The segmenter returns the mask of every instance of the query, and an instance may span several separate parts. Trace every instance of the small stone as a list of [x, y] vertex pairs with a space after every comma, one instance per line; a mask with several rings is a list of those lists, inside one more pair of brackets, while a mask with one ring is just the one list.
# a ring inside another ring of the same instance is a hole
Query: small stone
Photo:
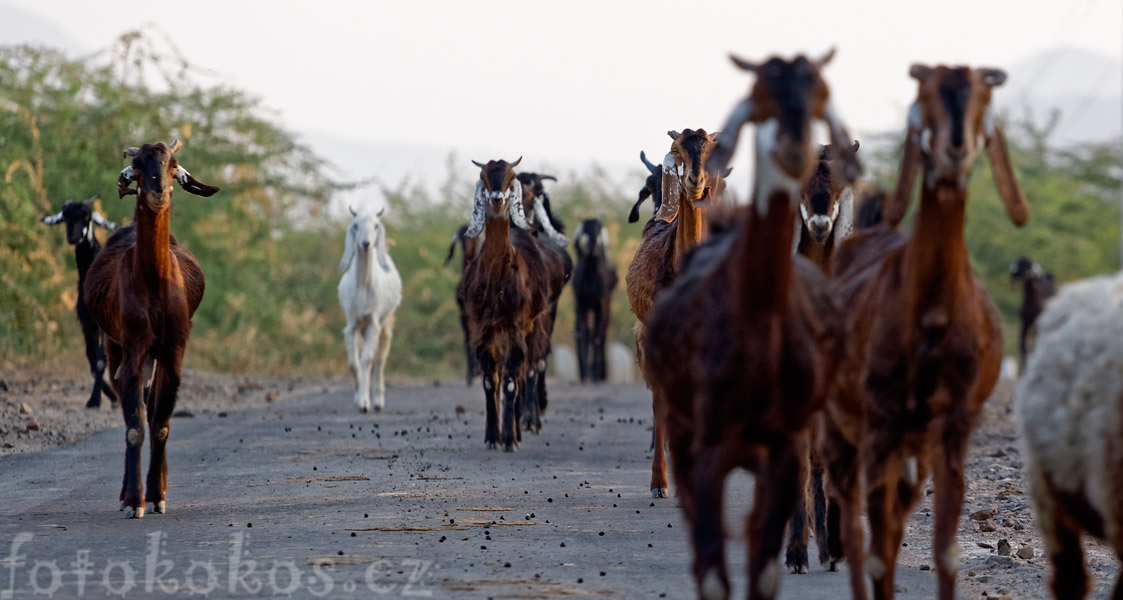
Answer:
[[922, 564], [919, 566], [919, 570], [924, 571], [929, 571], [931, 570], [931, 566], [927, 564]]
[[1025, 545], [1020, 548], [1017, 552], [1018, 557], [1024, 560], [1029, 560], [1034, 558], [1035, 552], [1031, 546]]
[[976, 542], [977, 546], [986, 549], [992, 549], [995, 547], [994, 546], [988, 543], [984, 542]]
[[25, 415], [29, 415], [33, 412], [31, 408], [28, 404], [21, 402], [19, 406], [19, 414]]
[[988, 583], [989, 581], [989, 576], [979, 576], [976, 581], [980, 583]]
[[1005, 568], [1013, 567], [1014, 563], [1013, 557], [1005, 556], [989, 556], [986, 561], [986, 566], [997, 566]]
[[982, 532], [987, 533], [996, 531], [996, 526], [992, 522], [988, 521], [983, 521], [979, 523], [979, 530]]
[[1011, 547], [1007, 539], [1000, 539], [997, 545], [997, 551], [998, 555], [1003, 556], [1009, 556], [1011, 552]]
[[980, 521], [984, 521], [992, 519], [993, 517], [997, 515], [997, 509], [992, 507], [993, 508], [982, 509], [971, 513], [970, 518], [971, 520]]
[[1006, 527], [1011, 527], [1011, 528], [1016, 526], [1016, 522], [1012, 519], [1008, 518], [1004, 520], [1003, 525]]
[[29, 420], [26, 426], [27, 431], [39, 431], [41, 428], [40, 424], [33, 420]]

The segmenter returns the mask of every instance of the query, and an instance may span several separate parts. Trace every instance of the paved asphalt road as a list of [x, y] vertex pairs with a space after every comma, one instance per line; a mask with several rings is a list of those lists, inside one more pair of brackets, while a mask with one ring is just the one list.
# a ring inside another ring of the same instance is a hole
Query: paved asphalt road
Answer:
[[[640, 385], [585, 387], [554, 385], [542, 435], [527, 435], [516, 454], [484, 450], [483, 390], [459, 386], [390, 388], [386, 413], [357, 415], [344, 386], [228, 414], [207, 412], [173, 420], [169, 450], [168, 514], [127, 521], [116, 508], [123, 466], [124, 426], [46, 452], [0, 457], [0, 598], [206, 597], [379, 598], [549, 598], [573, 596], [694, 598], [687, 533], [675, 499], [652, 500], [649, 495], [650, 396]], [[737, 474], [727, 485], [727, 530], [737, 533], [728, 556], [736, 597], [745, 597], [742, 519], [749, 503], [750, 477]], [[846, 575], [814, 567], [809, 575], [784, 575], [779, 597], [839, 600], [847, 596]], [[897, 572], [901, 598], [931, 598], [935, 587], [932, 573], [903, 568]]]

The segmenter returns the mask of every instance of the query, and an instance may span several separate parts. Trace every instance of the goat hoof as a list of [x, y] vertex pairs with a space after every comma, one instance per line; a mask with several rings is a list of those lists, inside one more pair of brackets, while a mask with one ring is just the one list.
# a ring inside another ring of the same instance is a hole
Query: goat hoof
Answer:
[[152, 514], [166, 514], [166, 501], [161, 501], [157, 502], [152, 502]]
[[125, 508], [125, 514], [126, 518], [131, 519], [135, 518], [138, 519], [143, 518], [145, 510], [145, 506], [133, 507], [130, 506]]
[[652, 498], [670, 498], [669, 488], [652, 488], [651, 491]]
[[833, 572], [837, 572], [838, 570], [838, 563], [839, 561], [833, 559], [829, 561], [828, 571]]
[[119, 509], [117, 510], [121, 511], [125, 510], [126, 506], [124, 501], [122, 499], [119, 504]]
[[709, 569], [704, 577], [700, 587], [701, 597], [705, 600], [724, 600], [728, 598], [729, 593], [729, 589], [716, 568]]
[[489, 441], [485, 443], [488, 450], [494, 450], [498, 448], [498, 444], [493, 441]]
[[504, 446], [504, 452], [515, 452], [517, 449], [517, 444], [511, 443], [505, 443]]
[[793, 546], [787, 549], [785, 563], [788, 568], [790, 573], [795, 574], [808, 574], [809, 561], [806, 547]]

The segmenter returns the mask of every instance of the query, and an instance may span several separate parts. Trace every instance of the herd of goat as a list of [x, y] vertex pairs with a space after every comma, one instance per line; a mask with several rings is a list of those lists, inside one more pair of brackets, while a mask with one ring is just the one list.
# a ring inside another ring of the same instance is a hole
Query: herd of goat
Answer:
[[[625, 279], [641, 373], [652, 392], [654, 423], [651, 493], [669, 497], [665, 446], [689, 529], [699, 596], [708, 600], [728, 597], [731, 591], [724, 554], [723, 481], [738, 466], [756, 474], [753, 505], [747, 521], [749, 598], [772, 598], [779, 590], [781, 549], [790, 572], [807, 573], [809, 531], [814, 529], [820, 563], [833, 570], [845, 560], [853, 598], [893, 598], [896, 561], [908, 515], [923, 495], [921, 484], [931, 475], [935, 522], [933, 546], [939, 599], [952, 599], [959, 562], [956, 536], [965, 488], [965, 462], [969, 437], [999, 376], [1003, 345], [997, 310], [971, 268], [963, 235], [968, 185], [976, 155], [984, 151], [1008, 217], [1019, 227], [1030, 217], [990, 104], [992, 91], [1007, 79], [999, 69], [913, 65], [918, 95], [909, 112], [899, 180], [891, 193], [854, 195], [862, 172], [858, 149], [835, 110], [822, 71], [834, 52], [822, 57], [733, 62], [756, 77], [748, 95], [737, 103], [720, 133], [689, 129], [668, 132], [673, 143], [660, 165], [640, 157], [650, 173], [628, 220], [634, 222], [645, 199], [655, 205]], [[125, 150], [132, 162], [118, 175], [118, 196], [137, 195], [134, 219], [99, 248], [92, 226], [117, 229], [86, 202], [70, 202], [44, 223], [65, 223], [79, 266], [78, 308], [94, 383], [88, 406], [98, 406], [102, 392], [121, 404], [126, 424], [126, 468], [120, 501], [129, 517], [166, 512], [166, 447], [192, 315], [203, 297], [201, 266], [169, 231], [172, 181], [194, 195], [209, 196], [219, 189], [198, 182], [176, 161], [179, 139]], [[609, 298], [618, 281], [603, 223], [586, 219], [575, 231], [576, 266], [562, 225], [551, 213], [545, 175], [515, 172], [521, 160], [479, 162], [470, 222], [454, 235], [446, 264], [461, 246], [463, 259], [456, 295], [464, 332], [468, 382], [481, 375], [485, 397], [487, 447], [514, 450], [524, 430], [539, 431], [547, 404], [546, 371], [559, 296], [571, 280], [578, 312], [575, 333], [581, 380], [604, 381]], [[1087, 591], [1080, 536], [1086, 533], [1123, 550], [1123, 352], [1123, 276], [1100, 277], [1057, 289], [1042, 268], [1023, 257], [1010, 270], [1026, 286], [1020, 347], [1025, 368], [1016, 390], [1028, 461], [1029, 486], [1053, 570], [1051, 584], [1057, 598], [1081, 598]], [[379, 214], [360, 210], [347, 229], [338, 295], [346, 316], [344, 338], [359, 410], [384, 407], [384, 366], [403, 289]], [[728, 167], [744, 126], [753, 127], [753, 185], [748, 203], [735, 203], [725, 189]], [[911, 232], [899, 230], [919, 175], [920, 198]], [[146, 431], [152, 447], [147, 479], [142, 485], [140, 454]], [[811, 145], [812, 122], [826, 123], [830, 144]], [[1033, 352], [1025, 352], [1030, 328], [1037, 329]]]

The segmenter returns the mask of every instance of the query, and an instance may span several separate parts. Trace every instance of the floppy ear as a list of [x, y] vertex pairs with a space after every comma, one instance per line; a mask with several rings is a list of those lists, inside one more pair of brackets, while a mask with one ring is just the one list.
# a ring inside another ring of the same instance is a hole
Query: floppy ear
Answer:
[[175, 175], [176, 180], [184, 190], [198, 196], [209, 197], [221, 189], [216, 186], [211, 186], [200, 182], [194, 179], [186, 169], [178, 165]]
[[110, 231], [115, 231], [118, 227], [117, 223], [110, 221], [104, 217], [98, 212], [95, 210], [91, 212], [91, 219], [95, 224], [104, 228]]
[[639, 193], [638, 199], [634, 204], [628, 216], [628, 222], [633, 223], [639, 221], [639, 207], [651, 194], [650, 190], [645, 186]]
[[120, 172], [118, 180], [118, 188], [119, 198], [122, 198], [126, 195], [137, 195], [137, 189], [128, 187], [134, 179], [134, 171], [132, 165], [128, 166]]
[[993, 118], [988, 112], [986, 119], [986, 151], [996, 187], [1011, 221], [1017, 226], [1021, 226], [1029, 219], [1029, 208], [1018, 186], [1010, 160], [1006, 143], [1001, 129], [993, 122]]
[[910, 108], [904, 149], [896, 188], [891, 201], [883, 209], [883, 217], [886, 222], [895, 227], [903, 220], [908, 210], [915, 179], [921, 163], [920, 130], [922, 125], [920, 104], [916, 103]]
[[852, 187], [847, 186], [840, 195], [840, 199], [838, 207], [839, 212], [834, 224], [834, 233], [836, 248], [839, 243], [852, 235], [854, 230], [854, 193]]
[[388, 254], [385, 228], [383, 225], [378, 232], [378, 239], [376, 243], [377, 260], [384, 271], [389, 272], [391, 271]]
[[660, 206], [654, 217], [670, 224], [677, 216], [682, 195], [681, 183], [679, 179], [673, 154], [667, 152], [662, 167], [662, 198]]
[[345, 250], [341, 261], [338, 267], [339, 271], [343, 272], [347, 270], [353, 260], [354, 252], [354, 225], [353, 223], [347, 227], [345, 242]]
[[56, 225], [64, 220], [62, 210], [56, 214], [43, 217], [41, 220], [42, 223], [49, 225]]

